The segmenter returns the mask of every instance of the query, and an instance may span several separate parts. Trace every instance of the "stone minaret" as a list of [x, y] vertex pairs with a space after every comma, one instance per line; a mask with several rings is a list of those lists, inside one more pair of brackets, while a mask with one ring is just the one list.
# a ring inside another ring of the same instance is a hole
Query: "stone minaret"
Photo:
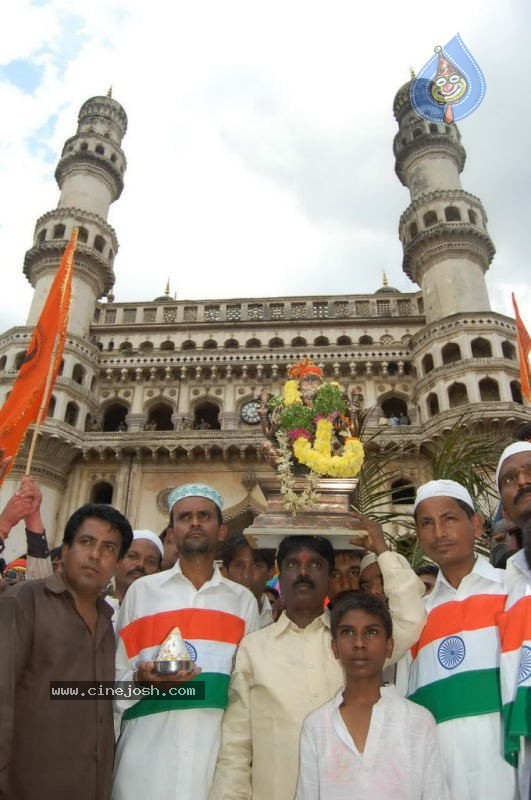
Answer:
[[76, 134], [66, 141], [55, 174], [61, 192], [57, 208], [43, 215], [36, 223], [32, 248], [26, 252], [23, 271], [35, 289], [27, 324], [32, 327], [37, 320], [63, 251], [74, 227], [79, 227], [78, 245], [76, 251], [72, 301], [68, 332], [82, 337], [87, 336], [94, 311], [96, 300], [110, 292], [114, 283], [113, 263], [118, 247], [115, 231], [106, 221], [110, 204], [120, 196], [126, 167], [126, 159], [120, 145], [127, 129], [127, 117], [123, 108], [108, 92], [108, 96], [89, 98], [80, 109]]
[[431, 123], [419, 117], [413, 109], [409, 97], [410, 83], [406, 83], [396, 94], [393, 110], [400, 129], [394, 139], [395, 169], [400, 180], [410, 191], [411, 203], [400, 219], [399, 234], [404, 250], [403, 269], [410, 278], [420, 285], [423, 291], [425, 316], [427, 324], [456, 313], [489, 311], [490, 305], [484, 275], [489, 267], [495, 251], [487, 229], [487, 217], [481, 201], [461, 188], [460, 175], [464, 166], [466, 155], [457, 126]]

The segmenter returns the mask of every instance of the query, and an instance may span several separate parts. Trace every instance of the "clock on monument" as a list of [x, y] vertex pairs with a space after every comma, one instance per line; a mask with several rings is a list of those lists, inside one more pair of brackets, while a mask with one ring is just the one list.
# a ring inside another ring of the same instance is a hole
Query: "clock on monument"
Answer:
[[241, 410], [241, 419], [245, 422], [249, 424], [257, 424], [260, 422], [260, 418], [258, 412], [260, 405], [259, 401], [254, 400], [246, 402], [242, 405]]

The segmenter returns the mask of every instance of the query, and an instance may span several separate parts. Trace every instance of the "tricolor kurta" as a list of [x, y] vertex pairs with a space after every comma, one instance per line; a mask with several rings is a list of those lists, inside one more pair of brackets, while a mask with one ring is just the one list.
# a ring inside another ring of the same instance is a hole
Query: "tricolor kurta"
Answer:
[[506, 600], [503, 571], [494, 569], [484, 557], [478, 556], [472, 571], [463, 578], [458, 588], [453, 588], [440, 572], [433, 592], [426, 597], [427, 621], [419, 641], [412, 650], [409, 678], [408, 697], [431, 711], [436, 720], [446, 774], [452, 797], [461, 800], [511, 800], [515, 797], [516, 771], [503, 759], [503, 742], [501, 718], [500, 655], [498, 620], [504, 609]]
[[507, 564], [506, 579], [508, 595], [505, 612], [499, 619], [501, 642], [501, 685], [505, 734], [504, 743], [505, 757], [510, 763], [518, 766], [522, 792], [529, 784], [531, 773], [531, 573], [523, 551], [519, 551]]
[[121, 607], [118, 622], [117, 681], [129, 681], [140, 662], [155, 660], [159, 647], [174, 627], [179, 627], [188, 651], [203, 672], [188, 684], [201, 686], [205, 693], [123, 700], [116, 704], [123, 715], [120, 737], [117, 746], [113, 795], [114, 800], [145, 800], [146, 795], [162, 800], [174, 800], [178, 797], [206, 798], [214, 770], [219, 746], [221, 719], [227, 703], [229, 680], [238, 644], [245, 634], [259, 628], [256, 599], [248, 590], [222, 577], [216, 567], [213, 577], [197, 590], [183, 574], [178, 561], [173, 569], [140, 579], [131, 585]]

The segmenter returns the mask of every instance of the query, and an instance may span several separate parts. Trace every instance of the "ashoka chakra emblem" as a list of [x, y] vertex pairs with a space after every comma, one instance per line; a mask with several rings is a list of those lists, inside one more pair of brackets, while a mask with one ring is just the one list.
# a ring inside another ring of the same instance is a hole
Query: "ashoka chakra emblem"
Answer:
[[522, 683], [526, 681], [531, 675], [531, 647], [527, 646], [522, 646], [520, 655], [519, 674], [518, 683]]
[[452, 636], [443, 640], [439, 646], [437, 654], [439, 662], [445, 669], [450, 670], [454, 669], [462, 663], [465, 657], [466, 651], [465, 644], [462, 638], [458, 636]]
[[185, 640], [184, 642], [185, 646], [190, 658], [195, 662], [197, 661], [197, 652], [195, 647], [189, 642]]

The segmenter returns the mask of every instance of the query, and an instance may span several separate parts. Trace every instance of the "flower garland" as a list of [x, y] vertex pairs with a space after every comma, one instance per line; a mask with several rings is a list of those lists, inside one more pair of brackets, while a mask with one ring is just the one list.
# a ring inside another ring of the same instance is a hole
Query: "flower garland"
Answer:
[[[340, 453], [332, 454], [332, 445], [334, 434], [334, 423], [341, 421], [347, 422], [344, 396], [340, 386], [336, 382], [324, 383], [317, 389], [311, 405], [303, 403], [298, 380], [288, 380], [284, 386], [282, 397], [274, 397], [270, 404], [275, 411], [286, 442], [291, 443], [293, 454], [299, 463], [309, 468], [311, 472], [323, 476], [346, 478], [354, 477], [359, 473], [364, 459], [364, 451], [361, 442], [356, 437], [346, 436], [346, 429], [338, 433], [345, 438]], [[277, 432], [277, 442], [281, 432]]]

